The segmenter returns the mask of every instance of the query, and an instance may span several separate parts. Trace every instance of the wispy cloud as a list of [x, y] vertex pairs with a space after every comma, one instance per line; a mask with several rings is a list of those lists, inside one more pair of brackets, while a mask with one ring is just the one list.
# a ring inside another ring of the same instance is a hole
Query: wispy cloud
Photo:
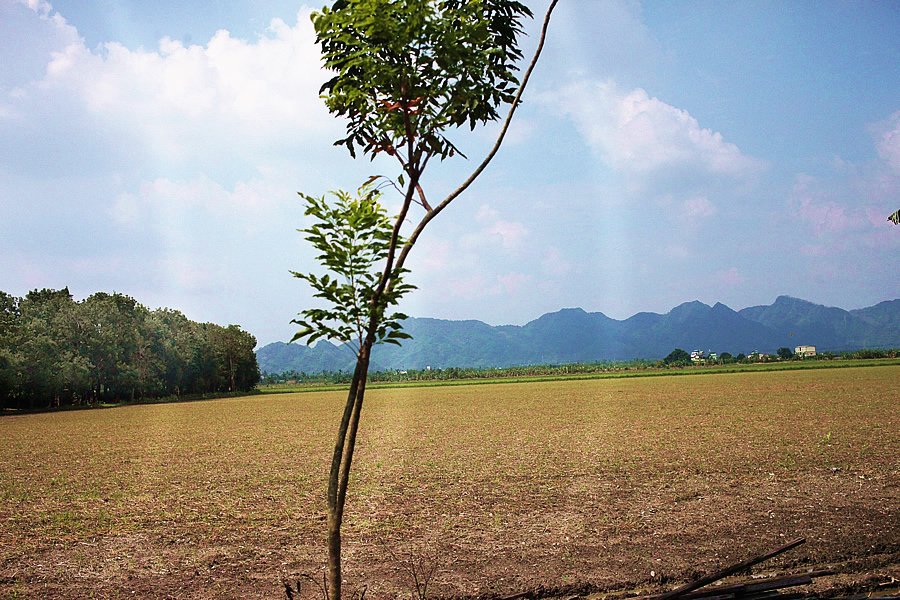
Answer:
[[42, 18], [53, 22], [61, 28], [68, 27], [74, 30], [67, 23], [63, 16], [56, 12], [48, 1], [44, 0], [15, 0], [16, 3], [24, 5], [36, 13]]
[[861, 223], [857, 215], [853, 214], [849, 208], [829, 198], [829, 191], [823, 187], [816, 178], [802, 173], [796, 179], [792, 192], [791, 207], [796, 217], [807, 225], [816, 237], [821, 237], [833, 234], [840, 234], [856, 227]]
[[841, 172], [822, 177], [800, 174], [796, 178], [787, 203], [788, 214], [795, 219], [800, 254], [812, 260], [856, 260], [858, 254], [871, 251], [883, 253], [900, 247], [900, 238], [885, 217], [896, 208], [897, 193], [900, 189], [900, 178], [889, 172], [892, 167], [886, 164], [870, 164], [846, 173]]
[[684, 200], [682, 206], [684, 216], [688, 219], [693, 220], [708, 218], [716, 214], [717, 210], [714, 204], [705, 196], [695, 196]]
[[224, 219], [241, 223], [244, 228], [254, 228], [266, 222], [277, 203], [277, 199], [290, 196], [290, 190], [262, 178], [246, 182], [237, 182], [232, 189], [227, 189], [217, 182], [202, 176], [188, 180], [180, 181], [162, 178], [143, 183], [136, 194], [124, 193], [118, 196], [110, 211], [111, 216], [122, 225], [145, 227], [148, 222], [162, 229], [167, 229], [161, 217], [172, 211], [195, 211], [209, 222]]
[[463, 247], [473, 249], [488, 246], [498, 246], [509, 253], [521, 249], [529, 233], [528, 229], [522, 222], [504, 219], [497, 210], [487, 205], [482, 205], [476, 213], [475, 219], [482, 227], [478, 230], [464, 236], [461, 241]]
[[900, 111], [896, 111], [885, 121], [873, 125], [871, 129], [876, 138], [876, 147], [880, 156], [890, 167], [894, 172], [900, 174]]
[[609, 166], [618, 171], [641, 174], [667, 169], [687, 167], [712, 174], [739, 177], [755, 174], [764, 167], [764, 163], [743, 153], [736, 145], [725, 141], [721, 134], [702, 127], [696, 119], [687, 112], [649, 95], [644, 89], [622, 90], [612, 81], [594, 81], [584, 80], [572, 84], [550, 97], [542, 99], [547, 107], [560, 111], [572, 119], [587, 142]]

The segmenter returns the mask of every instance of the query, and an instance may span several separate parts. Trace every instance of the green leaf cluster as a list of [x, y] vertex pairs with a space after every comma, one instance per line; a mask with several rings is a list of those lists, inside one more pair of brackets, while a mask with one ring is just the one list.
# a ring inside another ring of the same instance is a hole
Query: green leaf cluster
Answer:
[[[321, 338], [343, 343], [356, 343], [357, 351], [370, 333], [374, 343], [390, 343], [399, 345], [401, 340], [411, 337], [402, 330], [400, 323], [407, 316], [398, 312], [386, 316], [387, 309], [397, 304], [403, 295], [415, 287], [402, 281], [406, 270], [396, 268], [387, 273], [383, 272], [391, 249], [393, 226], [380, 203], [381, 193], [368, 186], [360, 189], [357, 196], [341, 190], [333, 192], [333, 202], [329, 203], [325, 196], [317, 197], [301, 194], [307, 204], [305, 214], [313, 219], [313, 224], [301, 231], [319, 254], [315, 257], [327, 272], [323, 274], [292, 272], [294, 276], [307, 282], [315, 291], [314, 296], [325, 301], [328, 307], [303, 310], [293, 322], [301, 327], [291, 341], [302, 340], [310, 344]], [[383, 285], [383, 280], [392, 284]]]
[[337, 141], [355, 157], [357, 147], [373, 159], [379, 152], [394, 154], [400, 146], [408, 148], [407, 164], [420, 164], [421, 157], [438, 156], [442, 159], [460, 152], [443, 134], [449, 127], [470, 126], [498, 119], [497, 106], [512, 102], [518, 85], [516, 63], [522, 56], [517, 43], [523, 18], [533, 16], [527, 6], [515, 0], [337, 0], [333, 5], [311, 15], [325, 64], [336, 75], [322, 86], [323, 99], [331, 112], [348, 119], [347, 137]]

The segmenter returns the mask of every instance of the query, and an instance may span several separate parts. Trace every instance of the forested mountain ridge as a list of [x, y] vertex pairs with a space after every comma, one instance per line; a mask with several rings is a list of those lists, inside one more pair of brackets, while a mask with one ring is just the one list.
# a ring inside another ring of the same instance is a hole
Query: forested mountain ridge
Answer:
[[[579, 308], [570, 308], [546, 314], [522, 326], [491, 326], [479, 321], [455, 321], [425, 318], [410, 318], [404, 322], [404, 329], [414, 337], [400, 346], [379, 346], [373, 351], [372, 365], [374, 370], [462, 367], [484, 368], [522, 365], [662, 358], [675, 348], [698, 349], [736, 354], [756, 351], [774, 354], [779, 347], [814, 345], [821, 351], [837, 351], [900, 346], [900, 300], [887, 301], [871, 307], [849, 311], [820, 305], [782, 295], [771, 305], [751, 307], [736, 311], [721, 303], [710, 306], [697, 301], [681, 304], [665, 314], [639, 313], [619, 322], [599, 312], [589, 313]], [[313, 348], [280, 342], [265, 346], [256, 352], [262, 372], [279, 373], [290, 370], [311, 373], [352, 369], [353, 351], [322, 341]]]
[[22, 299], [0, 291], [0, 408], [32, 408], [196, 394], [252, 390], [258, 382], [260, 375], [255, 353], [256, 338], [236, 325], [225, 327], [211, 323], [195, 323], [178, 311], [169, 309], [149, 310], [131, 297], [121, 294], [96, 293], [81, 301], [75, 301], [68, 289], [58, 290], [33, 290]]

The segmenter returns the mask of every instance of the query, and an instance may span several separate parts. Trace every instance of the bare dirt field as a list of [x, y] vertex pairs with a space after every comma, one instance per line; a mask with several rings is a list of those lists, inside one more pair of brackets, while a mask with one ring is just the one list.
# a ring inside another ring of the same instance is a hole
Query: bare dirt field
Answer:
[[[822, 582], [822, 586], [874, 586], [900, 576], [900, 409], [899, 366], [537, 383], [372, 390], [365, 406], [344, 531], [346, 585], [368, 585], [367, 599], [410, 594], [403, 566], [409, 558], [434, 557], [437, 569], [430, 596], [502, 596], [539, 588], [563, 593], [666, 588], [804, 535], [807, 544], [764, 565], [766, 570], [801, 570], [829, 566], [841, 573]], [[339, 391], [0, 417], [0, 598], [280, 598], [282, 577], [321, 573], [324, 562], [324, 497], [326, 473], [343, 398]]]

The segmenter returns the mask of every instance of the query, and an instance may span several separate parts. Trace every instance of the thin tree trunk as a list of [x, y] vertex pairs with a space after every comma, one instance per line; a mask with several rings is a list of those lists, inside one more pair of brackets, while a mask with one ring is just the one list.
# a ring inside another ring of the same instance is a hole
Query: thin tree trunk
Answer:
[[364, 395], [373, 340], [366, 339], [360, 351], [344, 410], [334, 450], [329, 480], [328, 497], [328, 570], [327, 579], [329, 600], [341, 600], [341, 527], [355, 443]]

